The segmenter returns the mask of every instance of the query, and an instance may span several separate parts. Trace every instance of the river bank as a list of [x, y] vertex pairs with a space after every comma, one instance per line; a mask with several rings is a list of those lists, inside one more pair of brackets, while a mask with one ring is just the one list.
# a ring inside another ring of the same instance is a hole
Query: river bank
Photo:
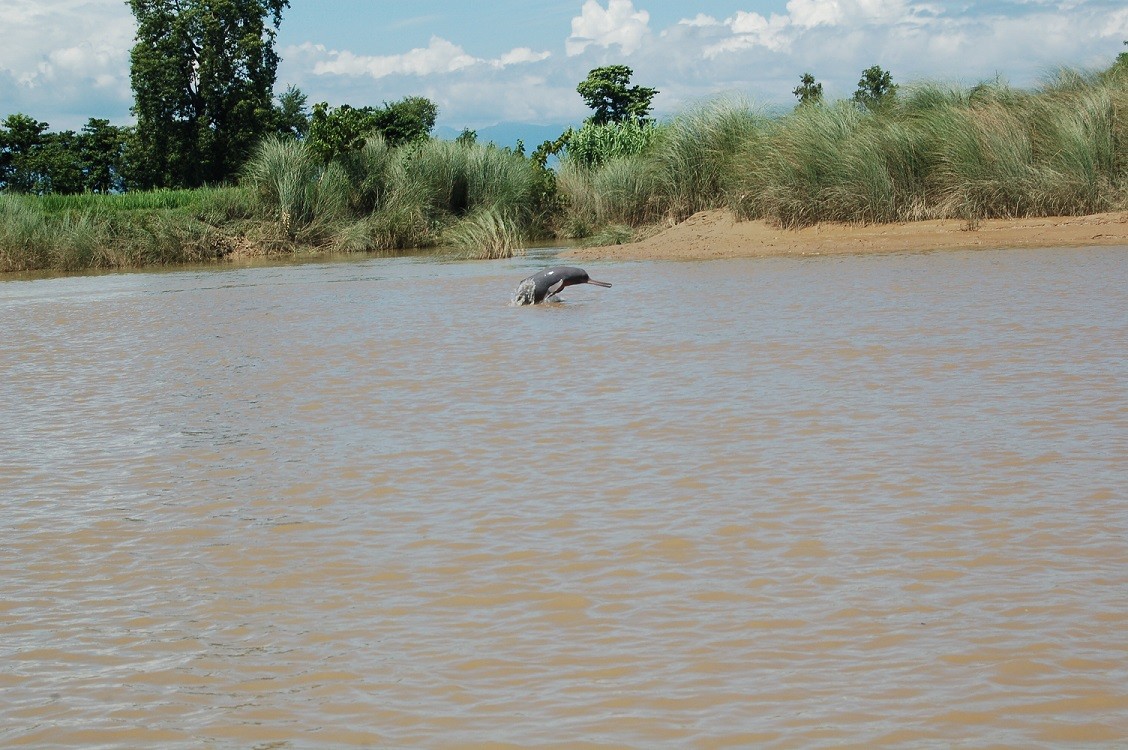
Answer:
[[730, 212], [722, 209], [701, 212], [642, 241], [622, 245], [576, 248], [565, 253], [565, 257], [577, 260], [689, 260], [786, 255], [898, 252], [916, 250], [1057, 247], [1075, 247], [1097, 245], [1128, 245], [1128, 212], [1120, 211], [1081, 216], [1010, 219], [986, 219], [973, 223], [951, 219], [888, 224], [858, 225], [823, 223], [797, 230], [775, 227], [762, 220], [740, 221]]

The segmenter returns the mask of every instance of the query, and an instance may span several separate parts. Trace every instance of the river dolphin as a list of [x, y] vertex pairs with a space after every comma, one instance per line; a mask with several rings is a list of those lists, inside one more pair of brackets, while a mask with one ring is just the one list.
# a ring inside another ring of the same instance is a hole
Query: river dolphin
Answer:
[[579, 268], [563, 266], [558, 266], [545, 269], [521, 281], [513, 295], [512, 304], [517, 305], [539, 304], [549, 299], [566, 287], [585, 283], [607, 288], [613, 286], [609, 283], [590, 279], [587, 272]]

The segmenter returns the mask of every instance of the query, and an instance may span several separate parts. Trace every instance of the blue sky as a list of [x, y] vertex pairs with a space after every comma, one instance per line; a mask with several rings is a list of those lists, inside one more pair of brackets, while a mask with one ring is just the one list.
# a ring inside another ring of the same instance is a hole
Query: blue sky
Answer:
[[[708, 0], [692, 3], [657, 0], [503, 0], [488, 3], [355, 0], [291, 0], [279, 34], [279, 90], [296, 84], [314, 101], [365, 106], [413, 95], [428, 96], [440, 106], [439, 125], [455, 131], [515, 122], [559, 126], [579, 122], [588, 113], [574, 88], [593, 66], [622, 63], [634, 68], [636, 82], [660, 89], [654, 113], [665, 118], [692, 104], [719, 95], [735, 95], [765, 106], [793, 104], [792, 91], [805, 71], [814, 74], [831, 98], [850, 96], [864, 68], [879, 63], [902, 85], [928, 79], [968, 85], [998, 76], [1019, 87], [1034, 86], [1057, 67], [1095, 68], [1108, 66], [1128, 38], [1128, 6], [1121, 0], [996, 0], [992, 2], [932, 2], [928, 0]], [[78, 128], [92, 115], [123, 125], [131, 121], [128, 57], [135, 26], [125, 0], [0, 0], [0, 117], [19, 111], [48, 122], [53, 129]]]

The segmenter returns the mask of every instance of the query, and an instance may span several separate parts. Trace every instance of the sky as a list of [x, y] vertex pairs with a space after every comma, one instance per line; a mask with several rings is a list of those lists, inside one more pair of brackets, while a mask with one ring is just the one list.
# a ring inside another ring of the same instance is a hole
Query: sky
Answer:
[[[634, 69], [633, 82], [658, 89], [653, 114], [664, 119], [715, 97], [740, 97], [756, 107], [791, 106], [801, 74], [812, 73], [831, 99], [850, 97], [864, 69], [879, 64], [902, 86], [929, 80], [966, 86], [999, 78], [1021, 88], [1035, 87], [1059, 68], [1096, 69], [1107, 67], [1128, 41], [1128, 4], [1121, 0], [994, 0], [987, 2], [940, 2], [899, 0], [705, 0], [696, 3], [659, 0], [500, 0], [494, 2], [346, 0], [291, 0], [279, 30], [277, 91], [296, 85], [314, 102], [370, 107], [418, 94], [438, 103], [441, 130], [482, 129], [502, 123], [529, 123], [547, 126], [577, 124], [590, 113], [575, 90], [591, 68], [621, 63]], [[0, 118], [18, 111], [49, 123], [51, 130], [78, 129], [91, 117], [107, 118], [114, 124], [130, 124], [129, 53], [136, 27], [126, 0], [0, 0]]]

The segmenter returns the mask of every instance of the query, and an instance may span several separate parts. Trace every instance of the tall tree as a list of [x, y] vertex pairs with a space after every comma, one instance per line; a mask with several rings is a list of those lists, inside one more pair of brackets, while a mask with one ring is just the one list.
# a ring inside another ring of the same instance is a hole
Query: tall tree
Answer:
[[633, 71], [630, 67], [623, 65], [613, 65], [596, 68], [590, 71], [586, 79], [577, 86], [577, 91], [594, 113], [586, 122], [596, 125], [632, 121], [642, 124], [646, 122], [651, 109], [651, 101], [659, 91], [653, 88], [638, 86], [629, 86]]
[[22, 113], [16, 113], [8, 116], [0, 125], [0, 182], [6, 191], [16, 193], [41, 193], [42, 171], [38, 162], [39, 153], [48, 138], [47, 129], [49, 125]]
[[310, 116], [305, 107], [309, 97], [296, 87], [291, 85], [286, 91], [277, 97], [277, 104], [274, 109], [274, 130], [279, 136], [302, 139], [308, 134], [310, 122]]
[[84, 189], [101, 194], [123, 190], [123, 158], [129, 129], [111, 125], [108, 120], [97, 118], [90, 118], [79, 135], [79, 147], [85, 175]]
[[823, 86], [821, 82], [817, 82], [813, 75], [809, 73], [804, 73], [801, 77], [800, 85], [793, 90], [793, 94], [799, 99], [799, 105], [818, 104], [823, 101]]
[[273, 122], [272, 95], [279, 58], [273, 48], [283, 9], [289, 6], [288, 0], [128, 0], [139, 27], [131, 54], [131, 81], [135, 96], [134, 114], [137, 118], [136, 153], [132, 154], [133, 180], [141, 187], [191, 187], [224, 181], [234, 175], [248, 156], [255, 142], [267, 132]]
[[898, 86], [894, 84], [890, 73], [884, 70], [878, 65], [874, 65], [863, 71], [853, 98], [856, 103], [872, 111], [882, 108], [894, 100]]

